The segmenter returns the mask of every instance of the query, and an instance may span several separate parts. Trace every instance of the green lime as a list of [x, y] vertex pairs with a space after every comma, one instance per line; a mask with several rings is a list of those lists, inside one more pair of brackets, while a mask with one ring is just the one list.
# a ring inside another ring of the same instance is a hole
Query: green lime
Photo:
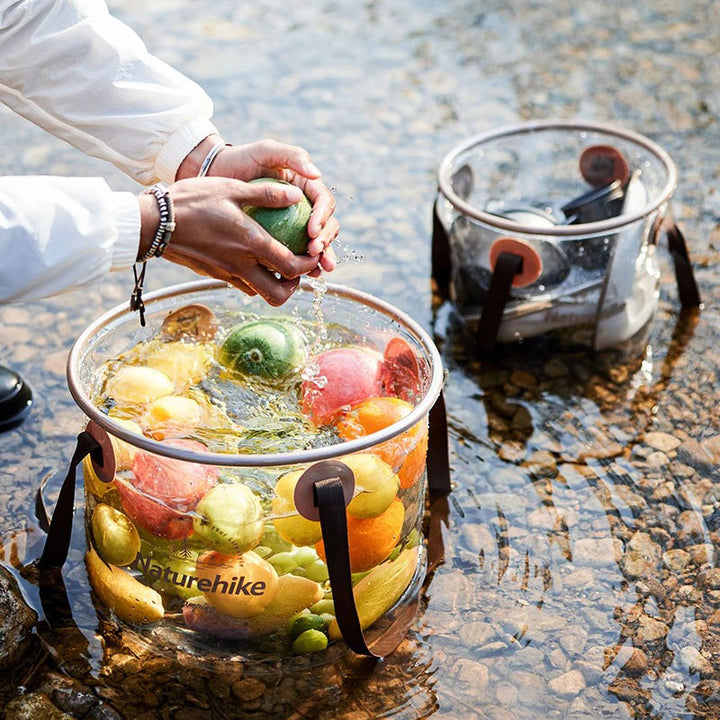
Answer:
[[308, 614], [297, 617], [292, 624], [290, 632], [293, 637], [297, 637], [308, 630], [315, 630], [324, 631], [326, 628], [326, 623], [318, 614]]
[[[307, 233], [307, 225], [312, 209], [311, 204], [304, 195], [298, 203], [284, 208], [272, 208], [250, 205], [244, 206], [243, 211], [266, 230], [269, 234], [287, 247], [295, 254], [305, 254], [310, 239]], [[250, 182], [270, 182], [286, 184], [291, 184], [274, 178], [259, 178]]]
[[297, 655], [302, 654], [320, 651], [325, 649], [328, 644], [328, 638], [323, 632], [313, 629], [308, 629], [297, 637], [292, 644], [293, 650]]
[[306, 357], [304, 340], [298, 329], [292, 324], [269, 320], [246, 321], [232, 328], [220, 348], [218, 359], [225, 366], [241, 373], [275, 379], [283, 377], [298, 369], [304, 362]]
[[333, 599], [325, 598], [310, 606], [310, 611], [314, 614], [321, 616], [328, 613], [334, 616], [335, 611], [334, 608], [334, 604]]

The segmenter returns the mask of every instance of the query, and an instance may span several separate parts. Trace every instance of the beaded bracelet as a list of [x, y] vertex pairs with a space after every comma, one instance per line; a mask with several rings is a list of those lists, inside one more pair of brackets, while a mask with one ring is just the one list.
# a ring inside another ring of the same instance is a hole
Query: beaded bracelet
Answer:
[[212, 163], [220, 151], [225, 147], [230, 145], [230, 143], [218, 143], [213, 146], [201, 164], [197, 177], [205, 177]]
[[176, 226], [174, 218], [174, 209], [171, 197], [166, 187], [159, 183], [148, 188], [143, 192], [146, 194], [153, 194], [157, 201], [160, 213], [160, 221], [154, 237], [149, 247], [142, 257], [138, 258], [137, 262], [143, 263], [153, 257], [160, 257], [163, 253], [171, 239], [171, 236]]

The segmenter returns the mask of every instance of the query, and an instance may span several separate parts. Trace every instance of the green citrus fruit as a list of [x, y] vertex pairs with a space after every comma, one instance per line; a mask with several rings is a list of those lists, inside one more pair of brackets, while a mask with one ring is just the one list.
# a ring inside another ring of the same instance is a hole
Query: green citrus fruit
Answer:
[[[307, 225], [312, 209], [311, 204], [304, 195], [298, 203], [284, 208], [272, 208], [250, 205], [244, 206], [243, 211], [266, 230], [269, 234], [287, 247], [295, 254], [305, 254], [310, 239], [307, 233]], [[288, 184], [284, 181], [272, 178], [260, 178], [250, 182], [270, 182]]]
[[274, 379], [283, 377], [298, 369], [304, 362], [306, 357], [304, 340], [299, 330], [292, 324], [269, 320], [246, 321], [232, 328], [221, 346], [218, 359], [225, 366], [240, 373]]

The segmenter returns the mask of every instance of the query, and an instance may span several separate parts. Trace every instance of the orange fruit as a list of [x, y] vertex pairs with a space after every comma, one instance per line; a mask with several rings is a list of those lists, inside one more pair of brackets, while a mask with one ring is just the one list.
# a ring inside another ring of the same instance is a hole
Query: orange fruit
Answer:
[[[372, 448], [372, 452], [382, 459], [398, 473], [401, 488], [408, 488], [413, 486], [421, 476], [425, 467], [428, 443], [428, 434], [427, 421], [423, 420], [400, 435]], [[342, 439], [349, 440], [375, 433], [405, 418], [415, 408], [411, 403], [396, 397], [381, 397], [377, 396], [366, 399], [342, 416], [337, 423], [337, 432]]]
[[[347, 520], [349, 549], [351, 569], [353, 573], [368, 571], [383, 561], [388, 557], [399, 540], [404, 520], [404, 507], [400, 499], [395, 499], [383, 513], [375, 517], [365, 518], [359, 518], [348, 515]], [[326, 557], [322, 539], [314, 546], [319, 556], [325, 563]]]

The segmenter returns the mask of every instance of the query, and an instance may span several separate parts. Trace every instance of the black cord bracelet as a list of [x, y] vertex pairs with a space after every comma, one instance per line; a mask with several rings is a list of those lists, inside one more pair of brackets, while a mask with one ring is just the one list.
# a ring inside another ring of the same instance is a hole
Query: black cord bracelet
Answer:
[[171, 197], [166, 187], [159, 183], [146, 189], [144, 194], [152, 194], [156, 198], [160, 214], [160, 221], [154, 237], [147, 251], [136, 261], [142, 263], [153, 257], [160, 257], [165, 250], [171, 239], [172, 234], [175, 229], [174, 209]]

